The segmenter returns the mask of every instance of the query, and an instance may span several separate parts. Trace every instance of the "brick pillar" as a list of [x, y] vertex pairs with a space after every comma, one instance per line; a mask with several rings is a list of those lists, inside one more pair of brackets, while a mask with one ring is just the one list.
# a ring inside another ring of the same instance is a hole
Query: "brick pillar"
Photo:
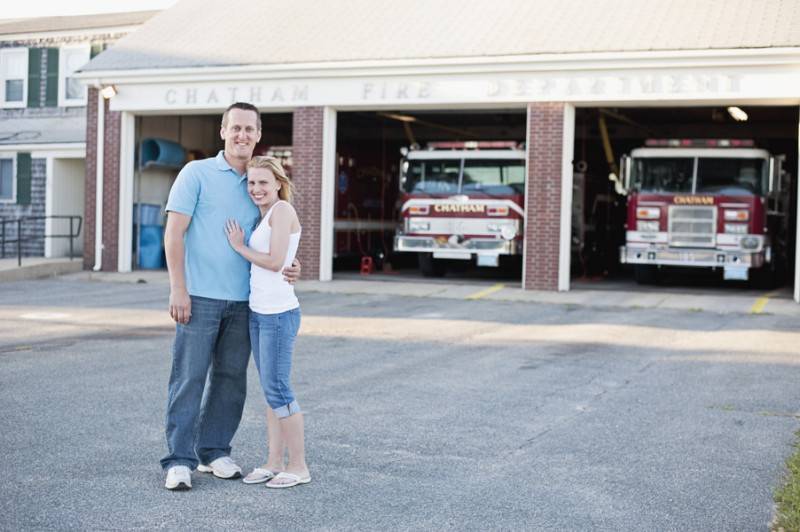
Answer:
[[324, 107], [302, 107], [294, 110], [293, 115], [292, 150], [292, 178], [296, 188], [295, 205], [303, 230], [297, 257], [302, 265], [302, 278], [318, 280], [320, 272], [321, 204], [323, 145], [323, 123]]
[[[104, 130], [103, 193], [103, 238], [102, 271], [116, 271], [118, 259], [119, 189], [120, 147], [120, 128], [121, 116], [119, 112], [110, 112], [105, 101]], [[86, 160], [84, 230], [84, 269], [91, 269], [95, 263], [95, 223], [96, 201], [97, 129], [97, 99], [99, 95], [96, 89], [90, 88], [88, 93], [87, 114]]]
[[96, 183], [97, 131], [97, 106], [98, 90], [89, 87], [86, 112], [87, 113], [85, 175], [85, 194], [83, 264], [85, 270], [91, 269], [94, 264], [95, 242]]
[[526, 186], [526, 221], [525, 232], [526, 248], [524, 260], [524, 289], [557, 291], [559, 264], [561, 205], [563, 132], [564, 110], [564, 103], [547, 102], [529, 104], [528, 109], [528, 172]]

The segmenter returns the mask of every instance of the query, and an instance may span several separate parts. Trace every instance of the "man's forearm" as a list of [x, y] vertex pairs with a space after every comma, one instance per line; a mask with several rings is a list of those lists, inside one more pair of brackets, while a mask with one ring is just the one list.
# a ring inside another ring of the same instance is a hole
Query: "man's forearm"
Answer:
[[186, 289], [184, 262], [185, 260], [185, 246], [182, 238], [176, 238], [167, 234], [165, 240], [165, 252], [171, 290], [175, 290]]

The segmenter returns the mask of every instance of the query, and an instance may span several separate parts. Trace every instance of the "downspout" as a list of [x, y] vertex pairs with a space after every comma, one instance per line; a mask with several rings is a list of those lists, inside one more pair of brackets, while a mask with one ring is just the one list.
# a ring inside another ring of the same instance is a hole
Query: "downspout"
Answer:
[[102, 267], [103, 235], [102, 233], [103, 219], [103, 175], [104, 153], [104, 122], [105, 100], [100, 93], [101, 86], [97, 85], [97, 103], [98, 105], [97, 118], [96, 160], [96, 179], [95, 220], [95, 263], [92, 271], [100, 271]]

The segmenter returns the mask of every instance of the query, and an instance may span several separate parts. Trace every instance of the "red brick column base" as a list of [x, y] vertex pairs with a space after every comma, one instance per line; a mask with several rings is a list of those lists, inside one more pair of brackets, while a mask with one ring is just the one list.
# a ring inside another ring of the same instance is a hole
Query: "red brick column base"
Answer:
[[547, 102], [530, 104], [528, 108], [528, 172], [526, 186], [526, 214], [525, 237], [526, 244], [523, 269], [524, 289], [554, 291], [558, 289], [561, 208], [563, 128], [565, 104]]
[[303, 107], [295, 110], [293, 114], [292, 165], [292, 177], [296, 190], [295, 205], [302, 227], [302, 235], [297, 255], [302, 265], [302, 279], [319, 279], [320, 271], [321, 221], [321, 204], [324, 107]]

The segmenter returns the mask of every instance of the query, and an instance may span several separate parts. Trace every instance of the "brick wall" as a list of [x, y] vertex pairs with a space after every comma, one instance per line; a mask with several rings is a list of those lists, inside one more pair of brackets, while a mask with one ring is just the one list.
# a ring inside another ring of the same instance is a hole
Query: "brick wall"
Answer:
[[97, 132], [97, 103], [98, 93], [97, 89], [89, 88], [86, 112], [87, 125], [86, 130], [85, 189], [84, 234], [84, 244], [83, 249], [84, 269], [91, 269], [94, 265], [96, 190], [96, 170], [97, 148], [96, 138]]
[[[105, 106], [103, 180], [103, 219], [102, 238], [103, 242], [102, 263], [102, 271], [116, 271], [118, 259], [119, 189], [120, 145], [120, 130], [121, 116], [119, 112], [110, 112], [106, 100]], [[86, 165], [85, 191], [84, 268], [90, 270], [94, 265], [96, 190], [97, 134], [97, 106], [98, 90], [89, 88], [87, 111]]]
[[302, 263], [302, 278], [307, 279], [318, 279], [320, 271], [320, 247], [322, 168], [323, 142], [323, 107], [305, 107], [296, 109], [293, 114], [292, 164], [292, 175], [296, 190], [295, 205], [303, 230], [297, 257]]
[[561, 194], [561, 178], [564, 107], [563, 103], [546, 102], [530, 104], [528, 108], [528, 150], [529, 164], [526, 188], [526, 225], [525, 232], [526, 246], [524, 282], [524, 289], [543, 290], [558, 290], [558, 284]]

